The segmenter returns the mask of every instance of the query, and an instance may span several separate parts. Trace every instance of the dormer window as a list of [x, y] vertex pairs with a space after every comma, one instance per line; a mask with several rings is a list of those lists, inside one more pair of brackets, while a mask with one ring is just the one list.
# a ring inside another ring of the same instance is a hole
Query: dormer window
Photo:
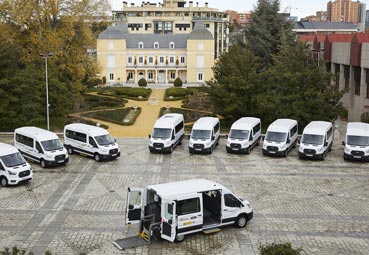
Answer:
[[170, 49], [174, 49], [175, 47], [175, 46], [174, 42], [170, 42], [169, 47]]
[[154, 44], [154, 49], [159, 49], [159, 44], [160, 43], [156, 42]]
[[144, 43], [143, 42], [139, 42], [138, 47], [139, 49], [143, 49], [144, 47]]

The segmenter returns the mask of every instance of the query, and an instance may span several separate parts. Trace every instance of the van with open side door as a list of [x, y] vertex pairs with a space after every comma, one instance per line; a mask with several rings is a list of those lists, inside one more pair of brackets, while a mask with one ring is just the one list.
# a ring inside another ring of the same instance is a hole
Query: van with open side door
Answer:
[[218, 118], [212, 117], [202, 117], [195, 122], [193, 126], [190, 138], [189, 145], [189, 151], [191, 154], [197, 152], [206, 152], [210, 154], [212, 153], [216, 145], [218, 145], [220, 137], [220, 122]]
[[182, 114], [170, 113], [171, 114], [166, 114], [160, 117], [155, 123], [153, 130], [152, 135], [149, 135], [149, 148], [150, 152], [156, 152], [154, 151], [163, 152], [172, 152], [177, 145], [181, 143], [184, 136], [184, 119]]
[[212, 232], [219, 231], [219, 227], [233, 224], [238, 227], [245, 227], [248, 221], [253, 218], [253, 209], [248, 201], [237, 196], [224, 186], [215, 182], [203, 179], [195, 179], [183, 181], [146, 186], [146, 188], [128, 188], [128, 193], [126, 213], [126, 224], [140, 223], [143, 218], [148, 217], [152, 217], [151, 225], [157, 225], [154, 229], [149, 226], [141, 225], [140, 232], [150, 229], [149, 235], [155, 234], [154, 232], [162, 238], [172, 242], [180, 242], [184, 240], [185, 235], [197, 232], [206, 231]]
[[53, 132], [36, 127], [23, 127], [15, 129], [14, 134], [14, 144], [17, 149], [27, 158], [40, 164], [44, 168], [49, 166], [53, 166], [65, 164], [69, 162], [69, 157], [67, 151], [64, 147], [58, 136]]
[[10, 185], [15, 185], [21, 182], [24, 182], [32, 180], [33, 174], [31, 167], [26, 161], [22, 155], [18, 150], [18, 149], [13, 146], [4, 143], [0, 143], [0, 184], [4, 187]]
[[301, 139], [299, 147], [299, 154], [298, 152], [300, 158], [317, 159], [323, 160], [330, 150], [331, 150], [333, 142], [333, 127], [332, 123], [324, 121], [312, 121], [304, 128]]
[[249, 154], [252, 148], [259, 144], [261, 133], [261, 121], [259, 118], [247, 117], [243, 117], [234, 122], [231, 127], [229, 134], [227, 137], [227, 142], [226, 149], [228, 153], [240, 153], [245, 152], [243, 153]]
[[369, 161], [369, 124], [360, 122], [351, 122], [347, 124], [345, 140], [343, 143], [345, 145], [344, 152], [344, 160], [348, 160]]
[[76, 152], [84, 155], [93, 157], [96, 161], [100, 161], [106, 159], [115, 159], [120, 156], [120, 149], [116, 141], [111, 136], [108, 131], [102, 128], [90, 125], [79, 123], [72, 123], [74, 124], [69, 124], [64, 127], [64, 145], [70, 155]]
[[264, 139], [262, 151], [264, 155], [277, 155], [287, 157], [289, 151], [296, 146], [298, 135], [298, 124], [296, 120], [288, 119], [278, 119], [268, 126], [266, 135]]

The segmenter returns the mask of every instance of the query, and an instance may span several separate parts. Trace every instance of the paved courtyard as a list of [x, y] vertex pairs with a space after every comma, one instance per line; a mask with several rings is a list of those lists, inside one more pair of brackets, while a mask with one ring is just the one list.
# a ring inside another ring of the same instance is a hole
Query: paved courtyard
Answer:
[[[220, 146], [210, 155], [189, 155], [187, 148], [187, 140], [170, 155], [149, 154], [146, 139], [118, 139], [122, 150], [122, 157], [112, 162], [95, 163], [93, 159], [72, 155], [68, 166], [42, 170], [38, 165], [32, 164], [34, 171], [34, 180], [25, 185], [0, 189], [0, 247], [10, 247], [15, 245], [33, 251], [36, 255], [48, 250], [56, 254], [76, 255], [87, 254], [178, 254], [194, 255], [227, 254], [258, 254], [258, 244], [285, 241], [292, 242], [294, 246], [303, 246], [307, 254], [369, 254], [369, 164], [343, 162], [343, 146], [336, 144], [325, 161], [302, 161], [297, 158], [297, 149], [286, 158], [271, 158], [262, 156], [260, 147], [253, 150], [251, 155], [230, 155], [225, 152], [225, 141], [221, 140]], [[140, 186], [164, 182], [190, 179], [193, 178], [205, 178], [219, 182], [230, 188], [237, 194], [250, 200], [254, 210], [254, 219], [243, 229], [228, 227], [216, 234], [206, 235], [200, 233], [188, 236], [182, 244], [175, 244], [164, 241], [156, 241], [152, 245], [122, 252], [113, 247], [112, 241], [135, 231], [124, 226], [124, 215], [127, 187]]]

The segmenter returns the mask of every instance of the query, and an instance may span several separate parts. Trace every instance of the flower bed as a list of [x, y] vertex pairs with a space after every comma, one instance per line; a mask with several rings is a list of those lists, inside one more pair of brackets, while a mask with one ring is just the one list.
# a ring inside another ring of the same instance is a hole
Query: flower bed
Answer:
[[141, 112], [141, 108], [137, 107], [136, 108], [130, 107], [131, 108], [126, 108], [111, 110], [107, 110], [88, 113], [82, 114], [82, 116], [87, 117], [93, 118], [113, 123], [120, 125], [133, 125], [136, 119], [140, 113]]

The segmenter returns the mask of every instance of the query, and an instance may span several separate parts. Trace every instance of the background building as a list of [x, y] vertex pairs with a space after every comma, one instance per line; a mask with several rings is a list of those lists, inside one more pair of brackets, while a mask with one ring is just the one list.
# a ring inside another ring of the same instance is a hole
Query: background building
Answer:
[[350, 0], [337, 0], [333, 2], [329, 1], [327, 5], [327, 17], [328, 21], [335, 22], [351, 22], [355, 24], [359, 23], [360, 19], [360, 11], [361, 5], [359, 1], [355, 2], [353, 2]]
[[131, 34], [189, 34], [194, 29], [195, 21], [202, 21], [213, 37], [214, 39], [214, 58], [218, 57], [223, 53], [228, 51], [229, 41], [229, 17], [227, 13], [221, 12], [217, 9], [209, 7], [207, 2], [205, 6], [201, 6], [197, 3], [195, 4], [190, 0], [187, 6], [185, 0], [163, 0], [162, 4], [158, 3], [142, 2], [141, 6], [135, 6], [134, 2], [129, 5], [127, 2], [123, 2], [123, 9], [120, 11], [112, 11], [114, 21], [122, 21], [126, 22], [128, 29]]
[[293, 31], [295, 31], [298, 35], [307, 34], [328, 34], [341, 33], [350, 34], [358, 32], [358, 30], [357, 26], [352, 23], [344, 22], [325, 22], [323, 21], [311, 22], [299, 21], [301, 22], [296, 22], [294, 25]]

